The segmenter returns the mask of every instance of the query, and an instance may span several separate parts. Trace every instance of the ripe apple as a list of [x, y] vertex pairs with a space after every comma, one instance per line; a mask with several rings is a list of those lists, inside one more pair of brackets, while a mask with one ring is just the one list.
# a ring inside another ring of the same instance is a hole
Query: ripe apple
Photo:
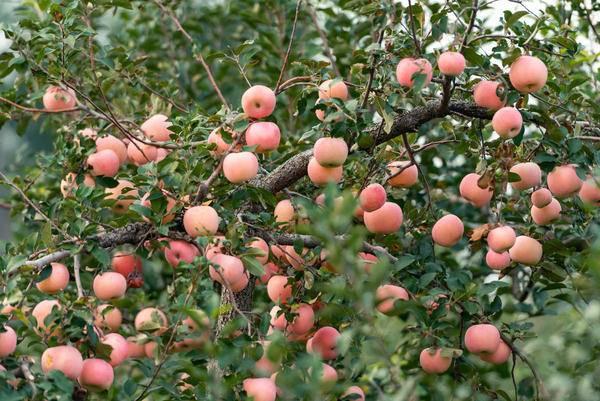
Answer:
[[279, 127], [274, 122], [265, 122], [261, 121], [250, 124], [245, 133], [245, 138], [247, 146], [256, 146], [255, 151], [258, 153], [262, 153], [278, 149], [280, 141], [281, 135]]
[[507, 226], [500, 226], [493, 229], [488, 233], [487, 237], [487, 241], [488, 245], [494, 252], [501, 253], [508, 250], [514, 245], [516, 238], [515, 231], [511, 227]]
[[164, 115], [160, 114], [156, 114], [146, 120], [140, 127], [146, 137], [153, 141], [167, 141], [170, 139], [170, 135], [174, 133], [168, 129], [172, 126], [172, 123], [168, 121], [168, 117]]
[[[387, 180], [388, 184], [393, 187], [399, 187], [406, 188], [412, 186], [418, 182], [418, 169], [416, 165], [410, 165], [409, 167], [405, 167], [412, 162], [408, 161], [395, 161], [388, 164], [388, 171], [390, 176], [394, 176]], [[399, 173], [397, 172], [402, 171]]]
[[95, 392], [99, 392], [107, 390], [111, 387], [114, 380], [114, 371], [112, 366], [107, 362], [101, 359], [93, 358], [83, 360], [82, 369], [78, 381], [81, 386], [89, 391]]
[[269, 88], [262, 85], [255, 85], [245, 91], [241, 100], [243, 112], [250, 118], [257, 119], [268, 117], [274, 111], [276, 103], [276, 94]]
[[505, 105], [506, 101], [502, 99], [498, 96], [498, 92], [500, 87], [500, 83], [486, 80], [482, 80], [473, 87], [473, 93], [474, 101], [478, 106], [490, 109], [495, 111], [501, 108]]
[[521, 113], [515, 107], [502, 107], [494, 113], [492, 120], [492, 126], [494, 130], [501, 138], [506, 139], [513, 138], [519, 134], [522, 127], [523, 121]]
[[324, 137], [317, 140], [314, 145], [313, 152], [314, 158], [321, 167], [337, 167], [343, 165], [348, 155], [348, 146], [343, 138]]
[[516, 237], [515, 244], [509, 250], [510, 257], [513, 261], [527, 265], [536, 265], [541, 260], [543, 253], [542, 245], [536, 240], [530, 237], [523, 235]]
[[91, 174], [95, 176], [99, 176], [114, 177], [118, 172], [120, 164], [119, 158], [117, 154], [113, 151], [109, 149], [105, 149], [92, 154], [88, 156], [87, 161], [88, 166], [91, 167]]
[[[64, 198], [72, 198], [78, 188], [77, 179], [77, 174], [72, 172], [67, 174], [63, 180], [61, 180], [60, 190]], [[89, 173], [84, 175], [83, 183], [86, 187], [93, 188], [95, 187], [95, 180]]]
[[480, 181], [481, 176], [475, 173], [471, 173], [463, 177], [459, 186], [460, 195], [471, 204], [477, 207], [483, 207], [489, 203], [493, 195], [493, 187], [481, 188], [478, 184], [479, 179]]
[[497, 253], [490, 249], [486, 254], [485, 260], [487, 265], [492, 269], [497, 270], [502, 270], [507, 267], [511, 264], [511, 260], [509, 252], [505, 251], [501, 253]]
[[547, 225], [552, 222], [559, 218], [562, 209], [559, 201], [553, 198], [549, 204], [543, 208], [539, 208], [535, 206], [531, 206], [531, 215], [534, 222], [539, 225]]
[[431, 374], [439, 374], [443, 373], [447, 371], [451, 365], [452, 361], [452, 357], [445, 357], [441, 355], [442, 349], [440, 348], [434, 348], [430, 347], [422, 350], [419, 358], [420, 364], [422, 368], [426, 373]]
[[541, 169], [536, 163], [530, 162], [516, 164], [511, 167], [510, 172], [514, 173], [519, 175], [520, 179], [519, 181], [511, 182], [511, 186], [515, 189], [520, 190], [524, 190], [532, 188], [541, 185]]
[[74, 108], [77, 104], [76, 94], [73, 89], [69, 88], [65, 90], [57, 86], [51, 86], [47, 88], [42, 100], [45, 110], [56, 111]]
[[407, 291], [402, 287], [389, 284], [378, 287], [376, 291], [377, 309], [380, 312], [386, 314], [393, 311], [396, 300], [409, 300], [409, 295]]
[[519, 92], [526, 93], [538, 92], [545, 84], [547, 80], [548, 74], [546, 66], [539, 58], [531, 56], [524, 55], [517, 58], [512, 64], [510, 68], [509, 75], [510, 82]]
[[139, 311], [135, 318], [134, 323], [135, 329], [138, 331], [148, 332], [157, 335], [161, 335], [167, 330], [168, 324], [168, 320], [165, 314], [159, 309], [151, 307], [147, 307]]
[[385, 189], [379, 184], [375, 183], [369, 185], [361, 191], [359, 198], [360, 206], [364, 211], [368, 212], [372, 212], [378, 209], [384, 205], [387, 199], [387, 195]]
[[343, 172], [342, 166], [334, 167], [322, 167], [313, 156], [308, 163], [307, 171], [309, 178], [314, 185], [323, 186], [330, 182], [338, 183], [342, 180]]
[[399, 84], [408, 88], [412, 88], [414, 84], [414, 78], [416, 74], [424, 74], [426, 77], [423, 86], [424, 87], [428, 86], [431, 81], [433, 73], [431, 64], [427, 59], [421, 58], [417, 59], [411, 58], [403, 58], [398, 64], [396, 70], [396, 77]]
[[461, 75], [465, 68], [466, 62], [464, 56], [458, 52], [454, 52], [448, 51], [442, 53], [438, 58], [438, 67], [441, 73], [445, 75], [452, 76], [456, 76]]
[[112, 150], [118, 157], [120, 164], [124, 164], [127, 160], [127, 146], [121, 140], [117, 138], [112, 135], [108, 135], [101, 137], [99, 137], [95, 140], [97, 153], [103, 150]]
[[380, 208], [372, 212], [365, 212], [363, 216], [365, 226], [369, 232], [377, 234], [390, 234], [398, 231], [402, 225], [403, 219], [402, 209], [396, 203], [390, 202], [386, 202]]
[[558, 198], [564, 198], [572, 196], [579, 192], [583, 184], [583, 182], [578, 176], [575, 169], [575, 165], [570, 164], [555, 167], [552, 172], [548, 173], [547, 180], [548, 187], [552, 194]]
[[256, 156], [251, 152], [241, 152], [237, 153], [230, 153], [225, 156], [223, 163], [223, 171], [224, 175], [229, 182], [237, 184], [249, 181], [257, 176], [259, 167], [258, 160]]
[[464, 339], [465, 346], [469, 352], [478, 354], [483, 353], [492, 354], [497, 350], [501, 342], [500, 333], [496, 327], [490, 324], [476, 324], [469, 327], [465, 332]]
[[59, 292], [63, 290], [67, 287], [70, 277], [68, 269], [64, 264], [54, 262], [50, 264], [51, 266], [51, 272], [49, 276], [45, 279], [36, 283], [37, 288], [42, 292], [48, 294], [54, 294]]
[[540, 188], [531, 194], [531, 201], [533, 205], [539, 208], [543, 208], [551, 203], [553, 199], [552, 193], [548, 189], [544, 188]]
[[464, 232], [464, 226], [461, 219], [452, 214], [448, 214], [439, 219], [434, 225], [432, 229], [432, 237], [434, 242], [439, 245], [446, 247], [451, 247], [460, 241]]
[[202, 206], [195, 206], [190, 208], [184, 213], [183, 222], [187, 234], [194, 238], [199, 236], [214, 235], [218, 229], [220, 219], [216, 211], [210, 206], [200, 205]]
[[41, 367], [43, 372], [47, 374], [51, 371], [57, 370], [62, 372], [64, 375], [73, 380], [77, 379], [79, 377], [83, 367], [83, 359], [80, 352], [74, 346], [62, 345], [64, 346], [59, 346], [47, 348], [43, 353], [41, 357]]

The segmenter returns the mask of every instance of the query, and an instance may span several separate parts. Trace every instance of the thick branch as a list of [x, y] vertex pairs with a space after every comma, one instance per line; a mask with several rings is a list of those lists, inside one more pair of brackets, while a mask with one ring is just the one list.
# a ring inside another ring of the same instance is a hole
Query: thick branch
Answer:
[[[398, 114], [389, 132], [382, 131], [374, 137], [376, 145], [382, 144], [403, 134], [416, 131], [421, 125], [436, 118], [441, 118], [451, 113], [474, 118], [491, 119], [492, 113], [486, 109], [465, 101], [450, 101], [446, 110], [441, 110], [441, 101], [432, 101], [423, 106]], [[259, 177], [251, 181], [250, 185], [260, 188], [273, 193], [278, 192], [294, 183], [306, 174], [306, 169], [312, 153], [312, 149], [300, 153], [292, 157], [275, 169], [268, 175]], [[378, 127], [374, 127], [370, 132], [376, 132]]]

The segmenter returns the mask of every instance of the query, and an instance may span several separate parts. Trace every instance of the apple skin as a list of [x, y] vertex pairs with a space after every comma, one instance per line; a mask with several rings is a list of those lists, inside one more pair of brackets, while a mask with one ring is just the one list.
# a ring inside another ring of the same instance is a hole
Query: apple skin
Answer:
[[317, 354], [325, 360], [329, 360], [337, 358], [338, 354], [336, 343], [341, 335], [338, 330], [328, 325], [317, 330], [310, 340], [310, 345], [307, 341], [307, 351], [310, 346], [310, 348], [309, 352], [313, 352]]
[[119, 157], [114, 151], [109, 149], [105, 149], [92, 154], [87, 158], [87, 164], [91, 169], [91, 174], [95, 176], [99, 176], [114, 177], [118, 173], [120, 164]]
[[105, 272], [96, 276], [93, 281], [93, 290], [96, 297], [101, 300], [105, 301], [113, 299], [122, 298], [127, 290], [127, 281], [123, 275], [115, 272]]
[[447, 247], [451, 247], [458, 243], [462, 237], [464, 232], [464, 226], [461, 219], [452, 214], [448, 214], [439, 219], [434, 225], [432, 229], [432, 238], [435, 243], [441, 246]]
[[517, 190], [526, 190], [541, 185], [542, 175], [540, 167], [536, 163], [530, 162], [516, 164], [511, 167], [510, 172], [520, 175], [520, 180], [510, 183], [512, 187]]
[[464, 56], [458, 52], [454, 52], [448, 51], [441, 54], [438, 58], [438, 67], [441, 73], [445, 75], [454, 77], [460, 75], [464, 70], [466, 66], [466, 62]]
[[104, 150], [112, 150], [118, 157], [119, 161], [121, 165], [127, 162], [127, 146], [121, 140], [117, 138], [112, 135], [105, 135], [107, 136], [100, 137], [95, 140], [96, 148], [98, 152]]
[[82, 368], [78, 381], [80, 385], [89, 391], [96, 392], [107, 390], [112, 386], [114, 379], [114, 371], [112, 366], [107, 362], [101, 359], [91, 358], [83, 361]]
[[408, 88], [412, 88], [414, 84], [413, 76], [416, 74], [424, 74], [426, 77], [423, 86], [424, 87], [428, 86], [431, 81], [433, 74], [433, 70], [431, 65], [428, 60], [422, 58], [418, 59], [410, 58], [403, 58], [398, 64], [396, 70], [396, 76], [397, 80], [400, 85]]
[[490, 354], [480, 354], [479, 356], [481, 360], [497, 365], [505, 363], [508, 360], [512, 353], [511, 349], [505, 342], [501, 340], [499, 345], [496, 351]]
[[0, 332], [0, 358], [5, 358], [12, 354], [15, 350], [17, 345], [17, 335], [13, 328], [5, 324], [3, 327], [4, 332]]
[[238, 153], [230, 153], [226, 155], [223, 161], [223, 173], [226, 179], [231, 183], [238, 184], [249, 181], [257, 176], [259, 167], [258, 158], [251, 152], [240, 152]]
[[475, 173], [469, 173], [460, 181], [459, 190], [461, 197], [462, 197], [474, 206], [479, 207], [483, 207], [489, 204], [493, 195], [493, 188], [490, 187], [486, 188], [479, 188], [478, 182], [481, 176]]
[[318, 164], [324, 167], [337, 167], [343, 165], [348, 155], [348, 146], [343, 138], [324, 137], [318, 139], [315, 143], [313, 149], [313, 155]]
[[387, 314], [392, 311], [393, 311], [395, 302], [398, 300], [402, 300], [406, 301], [409, 300], [409, 295], [407, 291], [402, 287], [394, 285], [389, 284], [385, 284], [377, 288], [376, 293], [377, 306], [377, 310], [382, 313]]
[[351, 395], [353, 395], [354, 396], [353, 401], [365, 401], [365, 394], [363, 390], [360, 387], [356, 386], [351, 386], [343, 393], [342, 397], [347, 397]]
[[168, 324], [168, 320], [165, 314], [159, 309], [151, 307], [143, 309], [137, 313], [134, 322], [135, 330], [140, 331], [149, 332], [155, 335], [162, 335], [167, 329]]
[[[45, 320], [55, 307], [59, 310], [63, 309], [58, 300], [43, 300], [38, 303], [32, 310], [32, 316], [36, 319], [37, 325], [38, 330], [43, 333], [50, 334], [50, 330], [49, 329], [44, 322]], [[51, 334], [55, 334], [59, 331], [57, 329]]]
[[360, 206], [364, 211], [368, 212], [372, 212], [378, 209], [384, 205], [387, 199], [387, 195], [384, 187], [379, 184], [375, 183], [376, 184], [371, 184], [362, 190], [359, 196]]
[[341, 181], [343, 176], [343, 170], [342, 166], [334, 167], [325, 167], [320, 165], [314, 157], [312, 157], [309, 162], [307, 168], [307, 172], [308, 176], [312, 183], [318, 186], [322, 186], [326, 185], [330, 182], [337, 183]]
[[281, 275], [273, 275], [269, 280], [267, 284], [267, 291], [269, 298], [273, 302], [277, 303], [286, 304], [291, 297], [293, 289], [292, 285], [288, 283], [289, 277]]
[[516, 235], [514, 229], [508, 226], [501, 226], [493, 229], [488, 233], [487, 237], [487, 241], [488, 245], [494, 252], [501, 253], [508, 250], [513, 246], [516, 239]]
[[574, 165], [570, 164], [571, 165], [564, 165], [555, 167], [552, 172], [548, 173], [547, 180], [548, 188], [556, 198], [565, 198], [570, 197], [578, 193], [583, 185], [583, 181], [577, 175]]
[[168, 129], [172, 126], [172, 123], [168, 121], [168, 117], [164, 115], [160, 114], [156, 114], [147, 119], [140, 127], [145, 136], [149, 139], [153, 141], [157, 141], [162, 142], [170, 140], [170, 135], [174, 133]]
[[326, 99], [336, 98], [345, 101], [349, 98], [349, 93], [347, 85], [342, 81], [340, 81], [333, 83], [334, 80], [329, 79], [322, 82], [319, 88], [319, 99]]
[[51, 272], [49, 276], [45, 279], [41, 281], [36, 283], [36, 287], [42, 292], [48, 294], [55, 294], [65, 289], [68, 285], [70, 276], [68, 269], [64, 264], [54, 262], [50, 264], [51, 268]]
[[165, 258], [171, 267], [177, 267], [181, 262], [188, 263], [192, 263], [199, 254], [199, 250], [195, 245], [183, 240], [169, 240], [167, 246], [165, 246], [164, 251]]
[[250, 118], [257, 119], [268, 117], [274, 111], [276, 104], [276, 95], [271, 89], [263, 85], [255, 85], [245, 91], [241, 100], [243, 112]]
[[502, 100], [497, 94], [500, 83], [486, 80], [482, 80], [473, 87], [473, 93], [474, 101], [478, 106], [490, 109], [490, 110], [495, 111], [501, 108], [506, 104], [506, 100]]
[[57, 346], [48, 348], [44, 351], [41, 357], [41, 367], [43, 372], [47, 374], [51, 371], [57, 370], [61, 372], [70, 379], [75, 380], [79, 377], [83, 367], [83, 359], [80, 352], [75, 348], [71, 346]]
[[578, 194], [579, 197], [584, 203], [595, 206], [600, 206], [600, 187], [598, 184], [596, 179], [588, 175], [588, 178], [584, 181]]
[[492, 120], [492, 126], [495, 132], [503, 139], [508, 139], [516, 137], [520, 132], [522, 127], [523, 121], [521, 113], [515, 107], [502, 107], [494, 113]]
[[369, 232], [377, 234], [390, 234], [398, 231], [402, 225], [403, 219], [403, 212], [398, 204], [391, 202], [386, 202], [380, 208], [372, 212], [365, 212], [363, 216], [365, 226]]
[[248, 378], [243, 381], [243, 388], [246, 393], [247, 397], [255, 401], [275, 401], [277, 394], [277, 388], [274, 381], [270, 378]]
[[548, 71], [546, 66], [539, 58], [531, 56], [524, 55], [517, 58], [511, 65], [509, 73], [509, 79], [514, 88], [523, 93], [530, 93], [539, 91], [546, 83], [548, 75]]
[[102, 338], [100, 340], [101, 343], [111, 346], [112, 350], [110, 354], [110, 360], [109, 362], [112, 367], [117, 366], [124, 362], [127, 358], [129, 354], [129, 347], [127, 341], [124, 337], [117, 333], [111, 333], [106, 335]]
[[130, 207], [138, 197], [138, 192], [133, 183], [127, 180], [119, 179], [117, 187], [111, 188], [105, 188], [105, 199], [110, 200], [116, 200], [112, 208], [113, 212], [117, 214], [126, 214]]
[[256, 146], [255, 151], [258, 153], [264, 153], [277, 149], [280, 143], [281, 135], [280, 130], [276, 123], [261, 121], [250, 124], [245, 133], [245, 138], [247, 146]]
[[527, 236], [521, 235], [516, 238], [515, 243], [509, 250], [510, 259], [516, 262], [530, 266], [536, 265], [541, 259], [543, 255], [543, 246], [536, 240]]
[[[387, 180], [388, 184], [393, 187], [397, 187], [406, 188], [410, 187], [414, 185], [418, 182], [418, 169], [416, 165], [412, 165], [405, 167], [412, 162], [407, 160], [405, 161], [394, 161], [389, 163], [387, 167], [390, 176], [394, 177]], [[397, 172], [401, 170], [400, 174]]]
[[553, 198], [552, 193], [548, 189], [544, 188], [540, 188], [531, 194], [531, 201], [534, 206], [540, 208], [547, 206], [552, 202]]
[[509, 252], [505, 251], [501, 253], [497, 253], [490, 249], [486, 254], [485, 259], [486, 263], [491, 269], [496, 270], [502, 270], [507, 267], [511, 265], [511, 260]]
[[500, 333], [496, 327], [490, 324], [476, 324], [469, 327], [466, 331], [464, 337], [464, 342], [465, 346], [469, 352], [478, 354], [483, 353], [492, 354], [497, 350], [501, 342]]
[[183, 219], [183, 224], [187, 234], [194, 238], [200, 236], [213, 235], [217, 232], [219, 224], [219, 217], [215, 209], [210, 206], [201, 205], [192, 207], [185, 211]]
[[73, 89], [69, 88], [65, 90], [57, 86], [51, 86], [47, 88], [42, 100], [45, 109], [51, 111], [56, 111], [74, 108], [77, 104], [77, 100], [76, 95]]
[[425, 372], [429, 374], [441, 374], [447, 371], [451, 365], [452, 361], [452, 358], [442, 356], [441, 354], [442, 348], [426, 348], [421, 351], [419, 359], [420, 365]]
[[543, 208], [539, 208], [535, 206], [531, 206], [531, 216], [533, 221], [538, 225], [547, 225], [560, 218], [560, 214], [562, 210], [562, 208], [559, 201], [553, 198], [549, 204]]

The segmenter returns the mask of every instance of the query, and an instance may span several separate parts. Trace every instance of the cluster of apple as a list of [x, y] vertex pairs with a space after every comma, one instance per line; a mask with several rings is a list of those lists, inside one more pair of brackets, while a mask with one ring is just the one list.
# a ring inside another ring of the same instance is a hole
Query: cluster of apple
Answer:
[[[469, 327], [466, 331], [464, 337], [465, 348], [471, 353], [478, 355], [481, 360], [494, 364], [504, 364], [512, 354], [511, 348], [501, 339], [500, 331], [494, 326], [490, 324], [476, 324]], [[453, 351], [448, 350], [449, 354], [446, 356], [443, 349], [430, 347], [422, 350], [420, 354], [420, 365], [425, 372], [432, 374], [441, 374], [448, 370], [452, 362], [452, 355]]]
[[[109, 302], [124, 297], [128, 285], [126, 280], [131, 279], [133, 272], [141, 276], [142, 260], [137, 255], [121, 252], [116, 252], [111, 263], [113, 271], [101, 273], [93, 279], [93, 293], [101, 303], [95, 309], [94, 329], [99, 338], [99, 343], [112, 347], [107, 361], [99, 358], [89, 358], [84, 360], [80, 352], [75, 346], [64, 345], [47, 348], [42, 355], [41, 367], [44, 372], [59, 370], [72, 380], [78, 380], [81, 386], [91, 391], [100, 391], [108, 389], [112, 385], [114, 378], [113, 368], [121, 364], [128, 358], [154, 357], [157, 344], [148, 335], [159, 336], [168, 329], [168, 317], [159, 309], [151, 307], [142, 309], [136, 314], [133, 325], [139, 335], [125, 339], [119, 332], [124, 318], [120, 310]], [[63, 307], [56, 298], [40, 301], [30, 312], [35, 319], [37, 332], [46, 338], [62, 336], [60, 326], [47, 323], [46, 319], [56, 308], [59, 312]], [[205, 343], [211, 333], [202, 329], [189, 317], [180, 322], [187, 336], [183, 340], [174, 342], [171, 350], [178, 352], [200, 347]], [[69, 272], [67, 267], [60, 263], [52, 263], [50, 275], [45, 279], [37, 283], [37, 287], [41, 292], [52, 295], [66, 289], [69, 281]], [[190, 259], [189, 252], [197, 253], [172, 240], [165, 248], [165, 257], [169, 263], [176, 266], [179, 260]], [[16, 334], [11, 327], [5, 326], [6, 331], [0, 334], [0, 357], [4, 357], [14, 352], [17, 342]], [[14, 307], [7, 306], [0, 313], [7, 314], [13, 313]], [[209, 326], [208, 318], [204, 316], [202, 325]], [[139, 286], [130, 282], [129, 287]]]

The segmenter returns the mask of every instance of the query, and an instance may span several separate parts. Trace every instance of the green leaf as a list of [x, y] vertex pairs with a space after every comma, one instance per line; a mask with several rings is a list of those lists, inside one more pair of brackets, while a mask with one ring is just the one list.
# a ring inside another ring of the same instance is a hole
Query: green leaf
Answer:
[[249, 272], [254, 275], [258, 277], [260, 277], [265, 274], [264, 268], [262, 264], [255, 259], [254, 257], [248, 256], [242, 256], [241, 259], [244, 265]]
[[525, 16], [529, 14], [529, 12], [527, 11], [517, 11], [519, 12], [512, 13], [506, 20], [505, 27], [509, 28], [510, 27], [520, 19]]

